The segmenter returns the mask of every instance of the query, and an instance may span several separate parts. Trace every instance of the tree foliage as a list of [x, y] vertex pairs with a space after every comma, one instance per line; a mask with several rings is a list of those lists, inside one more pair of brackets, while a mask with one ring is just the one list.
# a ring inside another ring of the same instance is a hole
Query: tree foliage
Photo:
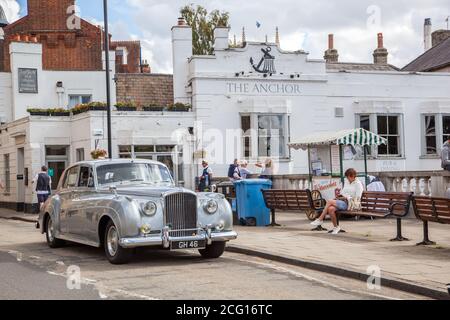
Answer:
[[213, 53], [214, 43], [214, 29], [217, 27], [229, 27], [229, 12], [221, 12], [218, 10], [214, 10], [209, 13], [203, 6], [195, 6], [191, 4], [183, 7], [180, 11], [181, 15], [192, 29], [193, 37], [193, 55], [210, 55]]

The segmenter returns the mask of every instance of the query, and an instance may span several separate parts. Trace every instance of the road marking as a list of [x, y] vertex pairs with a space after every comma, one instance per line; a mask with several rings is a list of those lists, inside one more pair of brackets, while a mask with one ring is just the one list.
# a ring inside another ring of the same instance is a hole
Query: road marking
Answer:
[[317, 282], [325, 286], [334, 288], [335, 289], [346, 292], [373, 296], [375, 297], [392, 300], [403, 300], [401, 299], [392, 297], [379, 294], [362, 291], [358, 290], [348, 289], [342, 287], [334, 284], [330, 282], [313, 277], [304, 274], [296, 271], [291, 270], [281, 266], [276, 265], [272, 263], [268, 263], [260, 262], [252, 260], [246, 260], [233, 257], [228, 257], [228, 258], [240, 261], [246, 263], [250, 263], [266, 267], [283, 273], [287, 273], [299, 278], [303, 278], [310, 281]]

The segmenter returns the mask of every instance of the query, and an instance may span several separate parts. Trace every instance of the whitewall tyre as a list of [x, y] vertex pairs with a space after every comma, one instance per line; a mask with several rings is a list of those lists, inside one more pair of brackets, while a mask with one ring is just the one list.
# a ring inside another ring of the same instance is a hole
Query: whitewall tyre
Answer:
[[120, 240], [119, 235], [117, 228], [112, 221], [109, 221], [106, 227], [104, 239], [104, 246], [105, 254], [108, 260], [112, 264], [124, 264], [128, 263], [131, 259], [133, 254], [133, 250], [124, 248], [120, 246], [119, 241]]

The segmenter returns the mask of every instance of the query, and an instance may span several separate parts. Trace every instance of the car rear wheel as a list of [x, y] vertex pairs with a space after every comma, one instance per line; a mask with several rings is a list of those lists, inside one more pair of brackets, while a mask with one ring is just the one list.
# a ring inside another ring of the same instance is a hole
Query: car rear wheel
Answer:
[[119, 234], [116, 227], [112, 221], [109, 221], [106, 227], [105, 233], [104, 244], [105, 253], [108, 260], [111, 264], [124, 264], [128, 263], [131, 259], [133, 251], [129, 249], [122, 248], [119, 243]]
[[214, 259], [218, 258], [224, 254], [226, 242], [214, 242], [210, 245], [209, 245], [204, 249], [199, 250], [199, 252], [202, 256], [203, 258], [208, 259]]
[[51, 216], [49, 216], [46, 221], [45, 229], [46, 233], [46, 237], [47, 243], [50, 248], [59, 248], [63, 246], [64, 246], [65, 242], [63, 240], [55, 238], [55, 230], [53, 220]]

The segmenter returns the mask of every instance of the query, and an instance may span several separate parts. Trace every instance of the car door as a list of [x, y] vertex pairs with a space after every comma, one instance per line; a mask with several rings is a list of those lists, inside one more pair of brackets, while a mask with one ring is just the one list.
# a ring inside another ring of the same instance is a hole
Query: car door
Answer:
[[79, 166], [75, 166], [67, 170], [64, 181], [59, 194], [61, 206], [60, 213], [60, 232], [63, 234], [70, 234], [72, 227], [70, 224], [70, 219], [73, 212], [72, 201], [74, 189], [76, 188], [78, 182], [79, 170]]
[[76, 188], [73, 193], [72, 202], [72, 206], [73, 212], [70, 218], [71, 232], [75, 235], [87, 240], [92, 240], [90, 233], [95, 223], [95, 190], [93, 174], [93, 170], [91, 166], [85, 165], [81, 165], [80, 168], [78, 183]]

